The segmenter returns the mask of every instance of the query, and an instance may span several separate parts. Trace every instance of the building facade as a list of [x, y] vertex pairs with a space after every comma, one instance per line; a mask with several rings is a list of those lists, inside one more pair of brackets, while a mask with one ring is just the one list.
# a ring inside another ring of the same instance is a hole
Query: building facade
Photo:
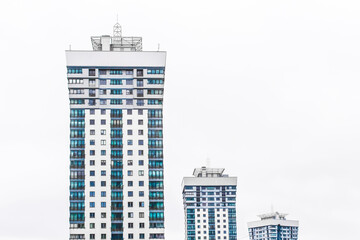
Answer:
[[220, 240], [237, 240], [236, 211], [236, 196], [237, 178], [223, 174], [224, 170], [223, 168], [210, 168], [202, 167], [194, 170], [193, 177], [184, 177], [182, 183], [183, 199], [185, 218], [185, 240]]
[[249, 239], [252, 240], [298, 240], [298, 232], [299, 222], [294, 220], [286, 220], [286, 214], [282, 214], [277, 212], [272, 212], [274, 213], [259, 215], [261, 220], [248, 223]]
[[164, 239], [164, 204], [163, 161], [163, 99], [166, 53], [161, 51], [142, 51], [142, 37], [123, 37], [120, 25], [116, 23], [113, 36], [91, 37], [93, 51], [66, 51], [67, 71], [70, 105], [70, 239]]

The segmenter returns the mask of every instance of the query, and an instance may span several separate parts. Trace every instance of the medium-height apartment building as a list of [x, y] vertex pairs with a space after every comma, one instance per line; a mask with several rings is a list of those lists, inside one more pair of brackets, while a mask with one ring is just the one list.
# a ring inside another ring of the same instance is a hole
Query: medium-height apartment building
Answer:
[[211, 168], [201, 167], [203, 168], [198, 168], [193, 171], [193, 177], [184, 177], [182, 182], [183, 198], [185, 217], [185, 231], [186, 235], [185, 240], [237, 240], [236, 217], [236, 195], [237, 177], [230, 177], [227, 175], [223, 174], [224, 170], [223, 168]]
[[286, 220], [286, 214], [282, 214], [277, 212], [274, 212], [257, 216], [262, 220], [250, 222], [248, 223], [249, 239], [252, 240], [298, 240], [298, 230], [299, 222], [295, 220]]
[[163, 99], [166, 53], [161, 51], [142, 51], [142, 37], [122, 37], [120, 24], [115, 24], [113, 36], [91, 37], [93, 51], [66, 51], [67, 75], [70, 103], [70, 239], [164, 239], [163, 142]]

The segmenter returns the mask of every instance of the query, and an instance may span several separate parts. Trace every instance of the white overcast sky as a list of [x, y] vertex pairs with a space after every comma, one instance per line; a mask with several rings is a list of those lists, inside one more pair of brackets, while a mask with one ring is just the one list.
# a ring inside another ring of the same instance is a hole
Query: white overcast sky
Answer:
[[56, 1], [0, 0], [0, 37], [1, 91], [0, 146], [1, 156], [0, 179], [0, 240], [62, 240], [68, 238], [69, 110], [64, 51], [71, 45], [73, 49], [91, 49], [90, 35], [111, 34], [118, 13], [124, 36], [143, 36], [144, 50], [156, 50], [159, 42], [160, 49], [168, 51], [165, 93], [165, 133], [166, 235], [169, 240], [184, 240], [184, 222], [181, 189], [182, 176], [191, 176], [193, 168], [206, 164], [206, 158], [210, 158], [212, 167], [225, 167], [227, 173], [238, 177], [237, 223], [239, 239], [247, 239], [247, 221], [257, 220], [257, 214], [269, 212], [272, 204], [277, 211], [289, 213], [288, 219], [300, 220], [300, 240], [334, 240], [355, 239], [359, 231], [360, 199], [360, 111], [360, 2], [356, 0], [311, 0], [163, 1], [100, 1], [60, 0]]

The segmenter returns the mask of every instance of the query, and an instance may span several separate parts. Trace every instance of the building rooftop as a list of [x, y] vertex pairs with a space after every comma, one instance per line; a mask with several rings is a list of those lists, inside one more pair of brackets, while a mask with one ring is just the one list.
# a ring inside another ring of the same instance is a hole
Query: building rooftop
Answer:
[[281, 213], [277, 212], [273, 212], [271, 213], [259, 215], [257, 216], [262, 220], [273, 219], [282, 220], [286, 220], [286, 218], [285, 218], [288, 214]]
[[142, 37], [123, 37], [122, 34], [122, 29], [119, 23], [116, 23], [113, 28], [113, 36], [108, 35], [96, 36], [92, 36], [91, 38], [92, 46], [94, 51], [142, 51]]
[[228, 175], [223, 175], [224, 169], [225, 168], [208, 168], [204, 166], [200, 168], [195, 168], [193, 172], [193, 176], [198, 177], [228, 177]]

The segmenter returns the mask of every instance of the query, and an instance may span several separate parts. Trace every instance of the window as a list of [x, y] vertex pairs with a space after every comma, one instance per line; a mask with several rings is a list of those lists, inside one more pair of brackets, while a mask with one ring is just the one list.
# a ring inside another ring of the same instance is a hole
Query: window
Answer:
[[106, 154], [106, 150], [101, 150], [101, 156], [105, 156]]
[[133, 239], [133, 234], [128, 234], [128, 239]]
[[90, 176], [95, 176], [95, 171], [90, 171]]
[[144, 170], [139, 170], [138, 173], [139, 176], [144, 176]]
[[122, 95], [122, 89], [110, 89], [110, 94], [113, 95]]
[[139, 191], [139, 197], [144, 197], [144, 191]]
[[90, 125], [94, 125], [95, 124], [95, 120], [94, 119], [90, 119]]
[[144, 160], [139, 160], [138, 163], [139, 166], [143, 166], [144, 164]]
[[131, 70], [127, 70], [125, 71], [126, 75], [132, 75], [133, 73], [133, 71]]
[[128, 140], [127, 143], [127, 145], [133, 145], [133, 141], [132, 140]]
[[101, 135], [106, 135], [106, 130], [104, 129], [101, 130]]
[[95, 187], [95, 181], [90, 181], [90, 187]]
[[[106, 234], [101, 234], [101, 239], [106, 239]], [[105, 226], [104, 228], [106, 228], [106, 224], [104, 222]]]
[[144, 218], [144, 212], [139, 212], [139, 218]]
[[95, 213], [94, 212], [90, 212], [90, 218], [95, 218]]
[[106, 125], [106, 120], [104, 119], [101, 120], [101, 125]]
[[122, 75], [122, 70], [110, 70], [110, 75]]
[[127, 174], [128, 172], [128, 176], [133, 176], [133, 171], [132, 170], [128, 170]]
[[90, 135], [95, 135], [95, 130], [90, 130]]
[[101, 165], [104, 166], [106, 165], [106, 160], [101, 160]]
[[138, 130], [138, 135], [143, 135], [143, 130]]
[[95, 197], [95, 192], [93, 191], [90, 192], [90, 197]]
[[133, 85], [133, 79], [126, 79], [126, 85]]
[[133, 103], [133, 99], [126, 99], [126, 105], [132, 105]]
[[132, 160], [128, 160], [127, 164], [128, 162], [128, 166], [132, 166], [133, 165], [133, 161]]
[[138, 109], [138, 115], [143, 115], [143, 109]]
[[106, 105], [107, 104], [107, 100], [105, 99], [100, 99], [100, 105]]
[[90, 160], [90, 166], [94, 166], [95, 164], [95, 160]]
[[83, 79], [68, 79], [68, 84], [83, 84], [84, 83]]
[[122, 99], [111, 99], [110, 102], [111, 105], [122, 105]]
[[106, 171], [104, 170], [101, 171], [101, 176], [106, 176]]
[[90, 202], [90, 208], [94, 208], [95, 206], [95, 202]]
[[101, 218], [106, 218], [106, 212], [102, 212], [101, 214]]
[[122, 79], [111, 79], [110, 81], [110, 85], [122, 85]]
[[140, 187], [144, 186], [144, 181], [139, 181], [139, 186], [142, 186]]
[[133, 212], [128, 212], [128, 218], [133, 218]]
[[144, 155], [144, 151], [142, 150], [138, 150], [138, 154], [139, 156], [143, 156]]
[[[99, 82], [100, 85], [106, 85], [107, 84], [106, 79], [100, 79]], [[101, 72], [100, 73], [101, 75]]]
[[105, 89], [99, 89], [99, 94], [102, 95], [106, 95], [107, 94], [107, 90]]
[[96, 82], [94, 79], [90, 79], [89, 82], [89, 86], [95, 86]]
[[137, 76], [141, 76], [139, 77], [143, 76], [143, 70], [137, 70], [136, 73], [137, 71]]
[[128, 207], [133, 207], [133, 202], [128, 202]]
[[140, 240], [141, 239], [145, 239], [145, 234], [141, 233], [139, 235]]
[[164, 70], [162, 69], [147, 69], [147, 74], [164, 74]]
[[95, 234], [90, 234], [90, 239], [95, 239]]
[[101, 191], [101, 197], [106, 197], [106, 191]]
[[106, 140], [101, 140], [101, 144], [102, 146], [106, 145]]
[[139, 228], [145, 228], [145, 223], [139, 223]]
[[90, 150], [89, 152], [91, 156], [95, 155], [95, 150]]
[[105, 115], [106, 113], [106, 109], [101, 109], [101, 115]]
[[130, 135], [132, 135], [132, 130], [127, 130], [127, 134]]
[[67, 71], [68, 74], [82, 74], [82, 69], [78, 68], [68, 68]]
[[132, 109], [127, 109], [127, 115], [132, 115]]
[[142, 202], [139, 202], [139, 207], [144, 207], [144, 202], [140, 201]]
[[138, 145], [143, 145], [144, 143], [144, 141], [142, 140], [138, 140]]
[[90, 140], [90, 145], [95, 145], [95, 140]]
[[128, 228], [133, 228], [133, 223], [128, 223]]
[[70, 99], [70, 104], [77, 104], [78, 105], [85, 104], [85, 103], [84, 99]]
[[128, 191], [128, 197], [133, 197], [133, 191]]
[[126, 95], [132, 95], [133, 94], [133, 90], [131, 89], [127, 89], [126, 91]]
[[127, 153], [128, 156], [132, 156], [133, 155], [133, 151], [132, 150], [128, 150]]
[[127, 120], [127, 125], [132, 125], [132, 120], [130, 119]]
[[106, 228], [106, 223], [101, 223], [101, 227], [102, 229]]
[[128, 186], [131, 186], [129, 187], [133, 186], [133, 181], [128, 181]]
[[101, 181], [101, 186], [104, 187], [106, 186], [106, 181]]
[[106, 202], [101, 202], [101, 207], [104, 208], [106, 207]]
[[138, 120], [138, 125], [143, 125], [143, 120]]

